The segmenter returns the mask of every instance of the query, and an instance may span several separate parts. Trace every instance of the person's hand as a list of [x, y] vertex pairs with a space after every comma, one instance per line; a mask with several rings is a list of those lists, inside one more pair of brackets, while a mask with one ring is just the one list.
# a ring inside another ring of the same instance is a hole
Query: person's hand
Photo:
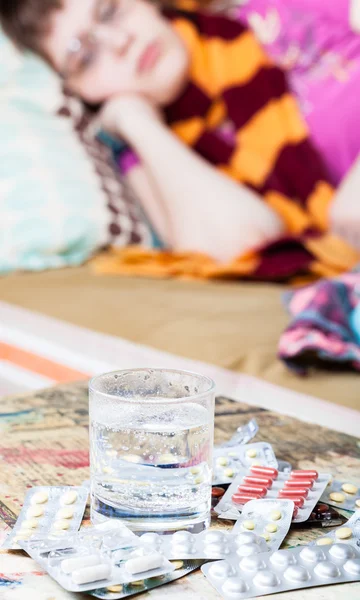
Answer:
[[144, 123], [155, 120], [161, 122], [161, 115], [159, 110], [155, 107], [145, 98], [139, 95], [123, 95], [112, 98], [106, 102], [101, 111], [100, 116], [100, 123], [101, 127], [111, 134], [120, 136], [131, 143], [132, 133], [144, 127]]

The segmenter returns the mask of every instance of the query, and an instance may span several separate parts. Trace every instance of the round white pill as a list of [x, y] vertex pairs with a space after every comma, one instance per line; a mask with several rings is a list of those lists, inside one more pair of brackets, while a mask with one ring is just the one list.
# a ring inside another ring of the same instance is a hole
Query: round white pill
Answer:
[[37, 504], [43, 504], [47, 503], [49, 498], [49, 494], [46, 492], [37, 492], [32, 496], [31, 503], [32, 505]]
[[324, 537], [317, 540], [316, 541], [316, 545], [321, 546], [332, 545], [333, 543], [333, 542], [332, 538], [326, 537]]
[[344, 565], [344, 570], [351, 574], [352, 575], [359, 576], [360, 574], [360, 559], [356, 558], [358, 559], [351, 559], [347, 561]]
[[230, 576], [233, 575], [233, 569], [231, 565], [229, 563], [225, 562], [214, 562], [209, 569], [209, 574], [213, 577], [217, 579], [222, 579]]
[[233, 469], [229, 468], [228, 468], [224, 470], [224, 476], [230, 478], [234, 477], [235, 473]]
[[111, 567], [106, 564], [99, 564], [96, 566], [86, 567], [72, 572], [72, 581], [77, 585], [82, 585], [99, 581], [109, 578], [111, 574]]
[[251, 458], [255, 458], [257, 456], [257, 452], [256, 449], [252, 448], [254, 449], [248, 449], [246, 453], [247, 457]]
[[263, 570], [261, 571], [255, 575], [254, 580], [254, 584], [260, 587], [264, 588], [271, 587], [275, 587], [277, 586], [279, 582], [277, 577], [276, 574], [271, 571], [267, 570]]
[[250, 530], [254, 530], [255, 529], [255, 525], [254, 521], [250, 520], [245, 520], [242, 525], [244, 529]]
[[347, 483], [346, 483], [342, 485], [342, 490], [346, 493], [351, 495], [355, 495], [357, 493], [358, 489], [355, 485]]
[[335, 535], [337, 539], [348, 539], [352, 537], [352, 532], [351, 528], [347, 527], [343, 527], [336, 530]]
[[171, 561], [172, 565], [174, 566], [175, 570], [179, 570], [183, 568], [184, 566], [184, 562], [181, 560], [174, 560], [176, 561]]
[[37, 519], [27, 519], [29, 520], [24, 520], [22, 523], [22, 528], [26, 529], [24, 530], [31, 529], [37, 529], [39, 522]]
[[193, 475], [198, 475], [201, 471], [202, 470], [198, 467], [191, 467], [190, 469], [190, 473]]
[[282, 517], [282, 513], [278, 510], [273, 510], [270, 515], [272, 520], [275, 521], [280, 520]]
[[249, 556], [257, 554], [261, 552], [259, 545], [255, 543], [248, 543], [238, 547], [236, 554], [241, 557]]
[[294, 565], [287, 568], [284, 573], [284, 576], [287, 580], [295, 582], [304, 582], [308, 580], [310, 576], [309, 573], [306, 568], [303, 567], [299, 565]]
[[123, 587], [120, 583], [119, 585], [115, 585], [107, 587], [106, 590], [107, 592], [112, 593], [122, 593], [123, 591]]
[[74, 571], [87, 567], [90, 567], [98, 565], [100, 561], [99, 555], [91, 555], [89, 556], [82, 556], [63, 560], [60, 566], [61, 570], [66, 574], [70, 574]]
[[275, 565], [283, 567], [288, 566], [294, 563], [296, 561], [295, 560], [292, 554], [286, 550], [278, 550], [272, 554], [269, 561]]
[[359, 508], [360, 508], [360, 498], [355, 501], [355, 505]]
[[270, 523], [265, 527], [266, 531], [270, 533], [274, 533], [278, 531], [278, 526], [274, 523]]
[[74, 515], [74, 509], [70, 507], [63, 507], [65, 508], [61, 508], [57, 513], [56, 518], [61, 520], [64, 519], [72, 519]]
[[61, 504], [66, 505], [71, 505], [75, 503], [78, 498], [78, 493], [75, 491], [67, 491], [61, 498]]
[[319, 548], [315, 547], [308, 546], [310, 547], [306, 547], [301, 551], [299, 556], [305, 561], [308, 562], [317, 562], [323, 560], [324, 560], [325, 556], [323, 551]]
[[337, 558], [335, 559], [346, 560], [352, 558], [354, 555], [354, 551], [350, 544], [342, 543], [336, 543], [330, 548], [329, 553], [332, 557]]
[[227, 579], [227, 581], [223, 584], [222, 589], [222, 591], [226, 594], [231, 595], [238, 594], [242, 594], [247, 591], [247, 587], [246, 583], [242, 580], [236, 577], [231, 577]]
[[44, 513], [44, 509], [40, 506], [34, 505], [35, 506], [31, 506], [27, 511], [26, 515], [28, 519], [41, 517]]
[[318, 576], [322, 578], [328, 579], [332, 579], [337, 577], [341, 574], [337, 566], [333, 563], [329, 561], [323, 561], [316, 565], [314, 569], [314, 573]]
[[69, 521], [64, 519], [60, 519], [62, 520], [55, 521], [53, 524], [52, 528], [56, 531], [63, 531], [69, 529], [70, 525]]
[[125, 568], [130, 574], [134, 574], [141, 573], [153, 570], [159, 568], [163, 566], [163, 556], [159, 554], [153, 554], [153, 555], [130, 559], [125, 563]]
[[22, 540], [26, 540], [30, 538], [34, 533], [34, 531], [32, 530], [20, 530], [17, 534], [15, 540], [16, 542]]
[[216, 462], [218, 466], [227, 466], [229, 463], [228, 458], [226, 457], [218, 457]]
[[265, 568], [265, 564], [263, 560], [258, 556], [254, 555], [250, 556], [248, 556], [244, 558], [240, 561], [239, 565], [242, 570], [249, 571], [256, 571]]
[[334, 502], [339, 503], [343, 503], [345, 499], [345, 495], [339, 492], [333, 492], [329, 494], [329, 498]]
[[262, 537], [267, 542], [269, 542], [271, 539], [271, 535], [269, 533], [265, 532], [259, 536]]

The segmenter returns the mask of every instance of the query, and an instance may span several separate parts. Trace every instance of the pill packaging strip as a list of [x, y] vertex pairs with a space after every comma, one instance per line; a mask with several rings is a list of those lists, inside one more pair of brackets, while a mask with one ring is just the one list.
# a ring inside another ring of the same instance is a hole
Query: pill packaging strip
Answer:
[[102, 600], [121, 600], [162, 586], [182, 578], [201, 567], [204, 563], [204, 561], [198, 560], [192, 560], [182, 561], [174, 561], [175, 571], [165, 574], [160, 578], [154, 577], [143, 580], [139, 580], [130, 584], [111, 586], [107, 588], [98, 589], [92, 592], [91, 595]]
[[256, 419], [251, 419], [246, 425], [239, 427], [235, 433], [231, 438], [231, 439], [221, 444], [219, 448], [224, 448], [229, 447], [248, 444], [257, 434], [259, 430], [259, 427], [257, 423]]
[[39, 486], [31, 489], [27, 494], [20, 514], [11, 532], [3, 545], [3, 549], [18, 549], [20, 540], [28, 540], [45, 537], [52, 535], [57, 538], [72, 532], [78, 531], [82, 521], [88, 497], [88, 490], [83, 487], [51, 486]]
[[325, 535], [310, 543], [312, 544], [310, 545], [323, 546], [331, 545], [337, 542], [345, 543], [360, 548], [360, 510], [357, 510], [348, 521], [339, 527], [330, 531]]
[[84, 529], [76, 534], [62, 539], [56, 546], [53, 539], [34, 540], [29, 542], [19, 541], [20, 546], [58, 583], [67, 591], [76, 592], [86, 592], [102, 587], [108, 587], [120, 584], [126, 584], [151, 577], [159, 577], [175, 570], [175, 566], [162, 555], [151, 549], [139, 548], [139, 538], [123, 525], [115, 523], [105, 528], [95, 527]]
[[[209, 530], [197, 534], [193, 534], [187, 531], [179, 531], [170, 535], [161, 535], [154, 533], [145, 533], [139, 538], [141, 545], [145, 551], [151, 549], [162, 554], [171, 560], [182, 559], [220, 559], [225, 558], [233, 553], [242, 556], [242, 546], [249, 542], [249, 538], [266, 552], [268, 548], [264, 539], [250, 532], [246, 535], [226, 531], [214, 530]], [[137, 550], [140, 554], [141, 549]]]
[[270, 444], [264, 442], [252, 443], [254, 444], [241, 445], [225, 448], [215, 448], [213, 456], [213, 485], [218, 485], [231, 483], [238, 474], [241, 469], [249, 468], [253, 465], [269, 466], [278, 469], [278, 463], [275, 454]]
[[[249, 470], [242, 469], [239, 473], [237, 477], [229, 487], [214, 510], [221, 518], [237, 520], [245, 504], [238, 504], [233, 502], [232, 498], [238, 491], [238, 487], [243, 484], [243, 479], [248, 476], [261, 478], [262, 474], [254, 473]], [[314, 482], [312, 488], [308, 490], [308, 494], [302, 506], [298, 508], [297, 513], [293, 518], [293, 522], [298, 523], [306, 521], [309, 517], [314, 507], [323, 493], [331, 477], [331, 474], [319, 473], [317, 478]], [[293, 472], [289, 473], [278, 473], [272, 481], [271, 487], [267, 489], [264, 498], [277, 499], [279, 491], [283, 489], [285, 482], [288, 482]], [[292, 499], [296, 505], [295, 499], [289, 497], [285, 499]]]
[[237, 557], [231, 557], [225, 561], [208, 563], [202, 567], [202, 571], [210, 582], [224, 599], [238, 600], [311, 587], [356, 581], [360, 580], [360, 552], [354, 547], [343, 544], [336, 544], [331, 547], [323, 548], [304, 546], [283, 550], [278, 550], [272, 553], [255, 553], [243, 558], [239, 561]]
[[321, 497], [321, 501], [335, 507], [350, 511], [355, 511], [360, 509], [360, 487], [352, 483], [335, 480], [333, 480], [331, 484], [325, 490]]
[[292, 520], [294, 508], [294, 504], [291, 500], [271, 499], [249, 501], [244, 507], [242, 514], [235, 524], [232, 533], [242, 533], [250, 530], [257, 535], [264, 538], [270, 551], [275, 551], [280, 547], [290, 528]]

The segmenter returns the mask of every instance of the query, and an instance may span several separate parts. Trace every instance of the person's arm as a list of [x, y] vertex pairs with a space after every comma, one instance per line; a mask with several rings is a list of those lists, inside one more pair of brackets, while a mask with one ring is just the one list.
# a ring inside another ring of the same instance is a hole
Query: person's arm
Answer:
[[133, 190], [141, 204], [143, 209], [155, 231], [166, 245], [170, 245], [171, 241], [169, 238], [169, 228], [167, 218], [158, 194], [157, 194], [145, 168], [141, 163], [136, 164], [125, 175], [126, 179]]
[[356, 248], [360, 250], [360, 155], [353, 167], [340, 186], [335, 196], [330, 213], [331, 226], [332, 230], [343, 238]]
[[110, 101], [103, 113], [103, 126], [112, 132], [125, 137], [140, 157], [162, 207], [163, 226], [168, 233], [167, 238], [174, 249], [204, 252], [222, 261], [228, 261], [248, 251], [278, 239], [284, 232], [285, 226], [275, 212], [257, 195], [229, 178], [209, 164], [182, 143], [158, 117], [152, 107], [140, 97], [121, 97]]

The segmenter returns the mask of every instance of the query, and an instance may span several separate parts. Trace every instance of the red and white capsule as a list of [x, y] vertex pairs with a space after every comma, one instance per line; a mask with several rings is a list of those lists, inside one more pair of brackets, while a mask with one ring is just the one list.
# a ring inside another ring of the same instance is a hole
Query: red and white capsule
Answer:
[[273, 481], [271, 478], [258, 477], [252, 476], [244, 476], [243, 479], [243, 483], [249, 485], [257, 485], [269, 489], [272, 487]]
[[264, 497], [267, 493], [267, 489], [268, 488], [259, 486], [251, 485], [240, 485], [238, 488], [238, 492], [248, 494], [255, 494], [259, 496], [257, 497]]
[[294, 498], [296, 497], [289, 497], [286, 490], [280, 490], [278, 494], [278, 497], [284, 499], [292, 500], [294, 503], [295, 507], [302, 508], [305, 502], [305, 499], [302, 497]]
[[232, 502], [235, 504], [245, 504], [250, 501], [253, 500], [259, 499], [260, 497], [259, 495], [253, 494], [234, 493], [232, 497]]
[[284, 487], [290, 489], [297, 489], [302, 488], [311, 489], [313, 486], [313, 480], [301, 479], [293, 479], [295, 480], [289, 479], [291, 480], [287, 480], [284, 484]]
[[315, 470], [295, 470], [290, 473], [290, 477], [293, 479], [313, 479], [317, 480], [318, 478], [318, 472]]
[[278, 477], [278, 470], [274, 468], [270, 467], [262, 466], [253, 466], [250, 468], [250, 472], [255, 475], [266, 476], [264, 477], [270, 478], [274, 480]]
[[283, 489], [279, 491], [286, 492], [286, 493], [289, 499], [290, 498], [295, 497], [293, 498], [300, 497], [307, 498], [309, 492], [308, 489], [304, 488], [293, 489], [283, 488]]

